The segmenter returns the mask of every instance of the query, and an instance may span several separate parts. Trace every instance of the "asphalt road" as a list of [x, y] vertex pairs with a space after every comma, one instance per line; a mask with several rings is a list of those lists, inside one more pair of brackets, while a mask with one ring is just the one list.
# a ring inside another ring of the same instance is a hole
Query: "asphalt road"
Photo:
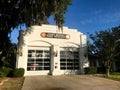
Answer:
[[90, 75], [63, 75], [61, 76], [29, 76], [25, 77], [25, 79], [22, 90], [120, 90], [120, 81], [116, 81], [108, 79], [97, 77]]

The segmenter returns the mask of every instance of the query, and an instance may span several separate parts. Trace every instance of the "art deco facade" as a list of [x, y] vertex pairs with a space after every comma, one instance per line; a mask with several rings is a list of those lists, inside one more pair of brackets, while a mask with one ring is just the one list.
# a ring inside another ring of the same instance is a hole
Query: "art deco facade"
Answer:
[[87, 56], [86, 39], [86, 35], [80, 32], [75, 29], [70, 29], [67, 27], [63, 27], [63, 31], [60, 31], [57, 26], [49, 25], [43, 25], [41, 26], [33, 26], [29, 27], [26, 31], [21, 30], [19, 34], [18, 52], [16, 65], [18, 69], [19, 68], [24, 68], [25, 70], [25, 76], [32, 75], [54, 75], [71, 74], [75, 74], [84, 73], [84, 68], [89, 66], [89, 64]]

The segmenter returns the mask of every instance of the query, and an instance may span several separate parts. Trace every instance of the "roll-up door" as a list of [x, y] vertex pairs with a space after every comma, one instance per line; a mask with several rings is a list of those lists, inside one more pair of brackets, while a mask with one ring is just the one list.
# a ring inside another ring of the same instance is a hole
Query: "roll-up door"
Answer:
[[51, 65], [50, 60], [50, 48], [46, 48], [38, 47], [40, 48], [36, 47], [31, 47], [33, 48], [29, 48], [28, 51], [28, 56], [27, 67], [27, 71], [35, 71], [40, 70], [38, 71], [45, 70], [50, 70], [50, 63]]
[[64, 48], [59, 49], [61, 50], [60, 53], [60, 69], [63, 70], [79, 70], [79, 49], [74, 47], [68, 47]]

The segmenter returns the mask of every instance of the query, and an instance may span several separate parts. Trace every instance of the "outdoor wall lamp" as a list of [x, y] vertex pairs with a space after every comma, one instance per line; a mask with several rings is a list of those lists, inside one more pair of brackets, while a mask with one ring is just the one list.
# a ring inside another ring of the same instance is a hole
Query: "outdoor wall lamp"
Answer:
[[56, 58], [58, 54], [58, 50], [54, 51], [54, 55]]
[[22, 48], [23, 47], [19, 48], [18, 53], [21, 57], [22, 56], [23, 50]]

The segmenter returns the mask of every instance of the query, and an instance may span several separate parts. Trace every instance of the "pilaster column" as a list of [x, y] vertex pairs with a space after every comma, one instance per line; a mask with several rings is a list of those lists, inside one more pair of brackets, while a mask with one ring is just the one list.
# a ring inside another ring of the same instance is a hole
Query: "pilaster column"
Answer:
[[51, 71], [52, 75], [59, 75], [60, 65], [60, 49], [58, 45], [53, 45], [51, 49], [51, 55], [52, 53], [51, 62], [51, 70], [52, 72]]

